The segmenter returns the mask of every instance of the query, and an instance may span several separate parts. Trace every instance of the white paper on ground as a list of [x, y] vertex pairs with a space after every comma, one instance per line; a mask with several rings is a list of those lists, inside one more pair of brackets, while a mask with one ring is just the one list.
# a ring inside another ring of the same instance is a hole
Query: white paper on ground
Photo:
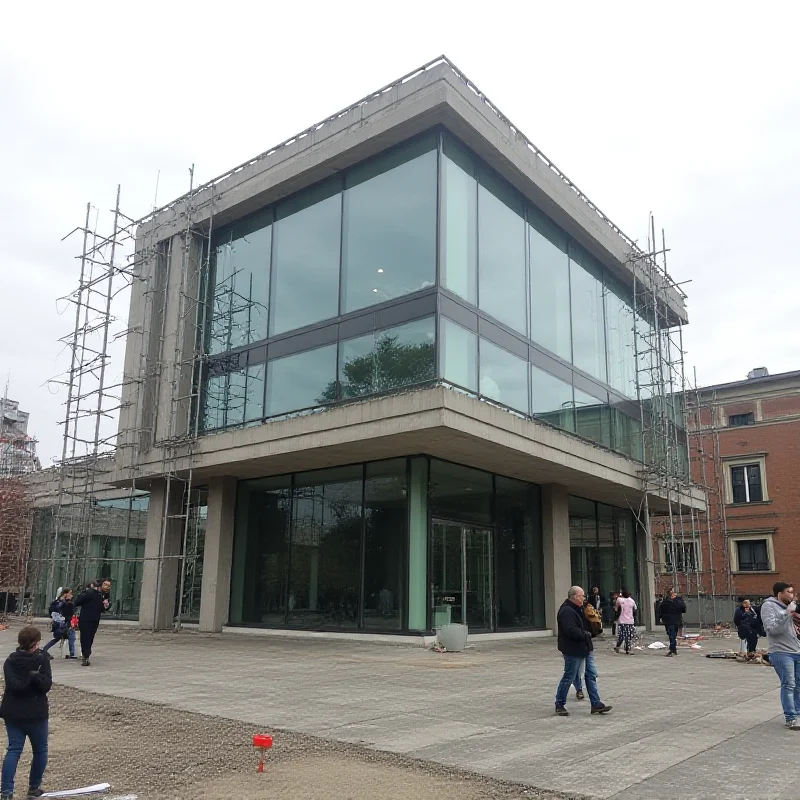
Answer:
[[45, 797], [53, 797], [57, 798], [78, 796], [85, 795], [94, 794], [107, 791], [112, 785], [108, 783], [101, 783], [90, 786], [71, 790], [47, 792], [40, 796]]
[[647, 646], [650, 649], [662, 649], [666, 647], [667, 646], [663, 643], [659, 641], [656, 641]]

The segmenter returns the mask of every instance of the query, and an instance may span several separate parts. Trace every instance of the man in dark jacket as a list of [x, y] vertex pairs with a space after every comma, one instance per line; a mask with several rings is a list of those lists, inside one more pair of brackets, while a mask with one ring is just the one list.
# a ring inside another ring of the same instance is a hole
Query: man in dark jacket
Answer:
[[90, 666], [90, 659], [93, 643], [102, 614], [107, 610], [109, 602], [98, 589], [96, 582], [88, 584], [86, 590], [79, 595], [75, 601], [75, 608], [81, 608], [78, 627], [79, 627], [81, 649], [83, 658], [81, 666]]
[[670, 589], [668, 595], [661, 603], [659, 612], [662, 623], [665, 627], [666, 632], [669, 638], [669, 648], [667, 656], [672, 656], [677, 655], [677, 634], [679, 629], [682, 625], [682, 616], [686, 611], [686, 606], [684, 600], [679, 596], [677, 596], [674, 589]]
[[33, 626], [25, 626], [18, 633], [18, 649], [7, 658], [3, 667], [5, 687], [0, 706], [0, 717], [4, 719], [8, 740], [8, 747], [2, 766], [2, 781], [0, 787], [0, 799], [8, 800], [13, 797], [16, 771], [26, 738], [30, 739], [33, 756], [29, 777], [28, 798], [38, 797], [43, 793], [40, 787], [47, 764], [48, 752], [48, 725], [49, 711], [47, 694], [52, 687], [50, 660], [38, 650], [42, 634]]
[[585, 668], [586, 687], [590, 698], [592, 714], [603, 714], [611, 711], [611, 706], [606, 706], [601, 702], [597, 687], [597, 672], [594, 664], [592, 635], [589, 624], [584, 612], [585, 594], [581, 587], [574, 586], [569, 589], [568, 598], [559, 609], [557, 617], [558, 648], [564, 658], [564, 673], [558, 686], [555, 701], [555, 714], [562, 716], [570, 716], [565, 706], [569, 690], [583, 666]]

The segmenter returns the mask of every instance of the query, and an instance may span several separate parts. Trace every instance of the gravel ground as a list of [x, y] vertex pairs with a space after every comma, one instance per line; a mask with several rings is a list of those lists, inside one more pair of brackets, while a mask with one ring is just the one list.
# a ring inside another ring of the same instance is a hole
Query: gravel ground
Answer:
[[[256, 772], [258, 758], [252, 746], [252, 735], [256, 732], [251, 725], [130, 700], [95, 694], [55, 685], [50, 695], [50, 759], [43, 788], [62, 789], [102, 782], [112, 783], [111, 796], [136, 794], [140, 800], [208, 800], [298, 798], [305, 800], [355, 800], [388, 797], [400, 800], [430, 796], [440, 800], [510, 800], [514, 798], [564, 800], [577, 797], [489, 779], [457, 769], [287, 731], [272, 731], [275, 740], [262, 775]], [[24, 787], [30, 758], [27, 749], [17, 773], [17, 787]]]

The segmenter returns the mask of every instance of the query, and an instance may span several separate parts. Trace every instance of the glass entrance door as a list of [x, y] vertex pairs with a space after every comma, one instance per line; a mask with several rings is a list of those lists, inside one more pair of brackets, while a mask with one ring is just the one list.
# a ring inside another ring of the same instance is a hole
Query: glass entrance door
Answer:
[[466, 624], [473, 630], [491, 630], [493, 626], [492, 615], [493, 581], [492, 530], [443, 521], [433, 521], [431, 603], [433, 628], [452, 623]]

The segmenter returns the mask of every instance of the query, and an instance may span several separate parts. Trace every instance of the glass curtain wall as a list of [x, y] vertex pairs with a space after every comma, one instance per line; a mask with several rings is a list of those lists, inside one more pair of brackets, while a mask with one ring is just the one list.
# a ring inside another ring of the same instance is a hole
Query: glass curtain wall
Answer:
[[[418, 456], [238, 483], [230, 623], [314, 629], [396, 631], [425, 630], [436, 621], [437, 609], [454, 605], [447, 597], [457, 581], [460, 603], [446, 611], [451, 622], [462, 608], [472, 629], [508, 629], [544, 626], [540, 487], [434, 459]], [[445, 542], [450, 542], [445, 561], [456, 565], [445, 587], [441, 584]]]
[[576, 497], [569, 496], [570, 552], [573, 584], [583, 586], [587, 591], [596, 586], [600, 589], [602, 600], [601, 612], [605, 623], [610, 624], [613, 620], [613, 610], [610, 600], [611, 593], [627, 588], [640, 606], [634, 520], [632, 512]]

